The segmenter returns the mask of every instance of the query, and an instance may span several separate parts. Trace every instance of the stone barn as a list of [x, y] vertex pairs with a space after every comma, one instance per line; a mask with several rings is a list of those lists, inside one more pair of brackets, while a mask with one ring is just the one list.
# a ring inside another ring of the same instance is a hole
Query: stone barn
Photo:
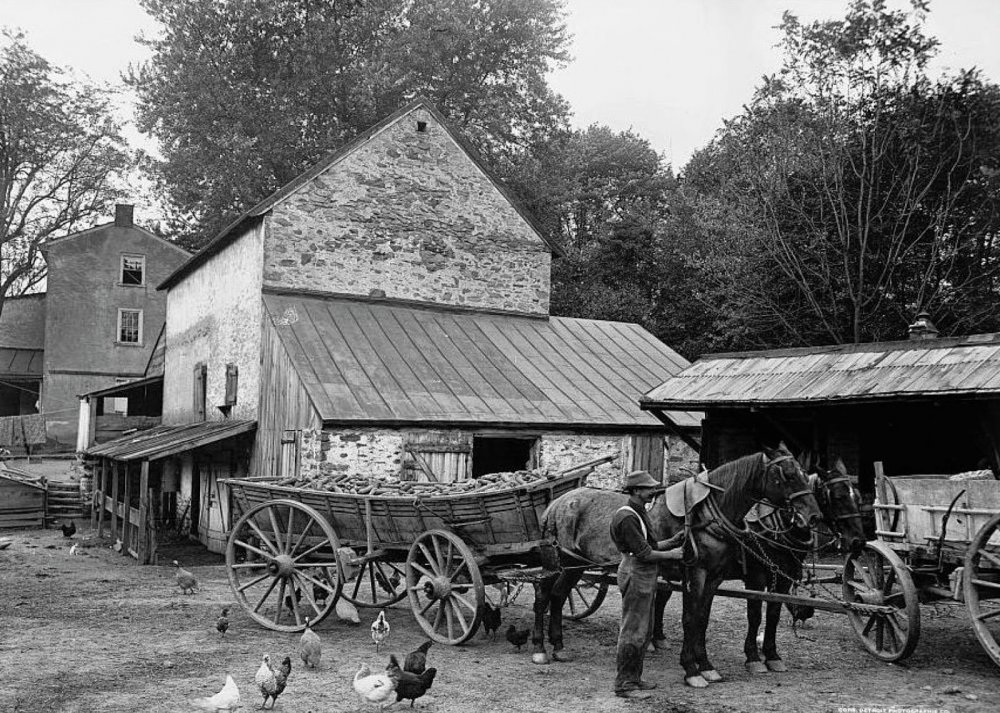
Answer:
[[[246, 472], [255, 477], [349, 473], [373, 477], [459, 481], [490, 472], [538, 467], [557, 470], [614, 452], [619, 455], [596, 474], [598, 482], [616, 486], [623, 470], [642, 467], [661, 477], [697, 462], [693, 451], [699, 419], [691, 414], [674, 414], [672, 430], [637, 406], [639, 396], [687, 366], [686, 360], [635, 324], [553, 317], [549, 313], [551, 259], [560, 252], [436, 110], [422, 98], [406, 106], [244, 214], [161, 284], [167, 298], [163, 369], [163, 428], [183, 428], [192, 423], [232, 420], [256, 425]], [[163, 478], [178, 485], [181, 504], [192, 488], [191, 473]], [[225, 532], [213, 529], [199, 539], [220, 550]], [[217, 479], [225, 471], [205, 469], [200, 479]]]

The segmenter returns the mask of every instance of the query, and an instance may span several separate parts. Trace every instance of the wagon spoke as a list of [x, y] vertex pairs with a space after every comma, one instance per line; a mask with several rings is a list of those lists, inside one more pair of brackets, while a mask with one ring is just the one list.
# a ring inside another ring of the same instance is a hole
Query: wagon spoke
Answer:
[[876, 622], [877, 617], [875, 615], [871, 615], [868, 620], [862, 632], [862, 637], [868, 637], [871, 633], [871, 631]]
[[295, 508], [290, 507], [288, 510], [287, 531], [287, 536], [285, 545], [287, 549], [286, 551], [290, 553], [293, 551], [291, 547], [294, 528]]
[[897, 592], [885, 593], [883, 600], [885, 603], [889, 603], [891, 599], [892, 600], [897, 600], [901, 599], [905, 600], [905, 593], [902, 591], [895, 591]]
[[439, 605], [437, 611], [435, 615], [434, 626], [433, 625], [434, 630], [438, 630], [441, 622], [442, 616], [444, 612], [444, 600], [436, 600]]
[[258, 525], [251, 519], [246, 522], [247, 524], [257, 535], [275, 554], [280, 553], [278, 549], [264, 533]]
[[896, 580], [895, 570], [890, 569], [885, 579], [882, 589], [883, 594], [888, 594], [892, 591], [895, 584]]
[[286, 582], [285, 577], [280, 577], [280, 585], [278, 597], [277, 613], [274, 620], [276, 624], [280, 624], [281, 615], [284, 606]]
[[238, 589], [239, 592], [243, 592], [253, 586], [254, 586], [270, 576], [270, 572], [265, 572], [264, 574], [253, 580], [245, 584], [241, 585]]
[[454, 581], [461, 570], [465, 569], [468, 575], [468, 568], [467, 564], [464, 560], [460, 560], [457, 566], [454, 571], [447, 575], [449, 580]]
[[[457, 618], [462, 630], [468, 629], [468, 625], [465, 617], [455, 603], [456, 600], [460, 600], [468, 607], [468, 603], [461, 599], [460, 595], [453, 594], [452, 599], [449, 605], [454, 614]], [[471, 610], [474, 614], [475, 609], [471, 607]]]
[[995, 617], [1000, 616], [1000, 607], [991, 611], [976, 615], [976, 619], [980, 621], [984, 621], [991, 618]]
[[247, 569], [258, 569], [267, 567], [267, 563], [260, 561], [255, 561], [253, 562], [246, 562], [234, 563], [230, 568], [238, 570]]
[[[268, 513], [274, 536], [276, 545], [280, 545], [282, 537], [281, 536], [282, 532], [276, 516], [276, 508], [268, 508]], [[280, 553], [284, 551], [279, 548], [281, 547], [276, 547], [276, 552]]]
[[437, 576], [440, 570], [438, 563], [427, 547], [422, 542], [418, 543], [418, 547], [424, 556], [427, 564], [435, 574], [429, 576]]
[[311, 518], [305, 527], [298, 537], [294, 545], [290, 550], [290, 554], [293, 554], [297, 551], [304, 541], [308, 533], [312, 528], [314, 522]]
[[869, 588], [862, 582], [855, 580], [848, 580], [847, 584], [855, 590], [858, 591], [868, 591]]
[[447, 571], [447, 561], [444, 559], [441, 551], [440, 542], [437, 537], [431, 538], [435, 553], [437, 565], [440, 571]]
[[998, 567], [1000, 567], [1000, 557], [998, 557], [988, 550], [984, 548], [978, 548], [977, 554], [988, 559]]
[[[427, 604], [422, 607], [419, 612], [421, 616], [426, 615], [426, 613], [437, 601], [429, 598]], [[435, 629], [436, 627], [436, 621], [435, 623]]]
[[259, 555], [269, 561], [273, 560], [274, 556], [242, 540], [236, 540], [234, 544]]
[[277, 578], [272, 578], [272, 582], [258, 601], [256, 605], [253, 609], [255, 613], [259, 611], [261, 607], [274, 589], [278, 582]]
[[[310, 587], [306, 584], [316, 582], [303, 572], [295, 571], [292, 576], [297, 580], [297, 585], [303, 596], [309, 605], [313, 610], [313, 615], [309, 618], [314, 618], [315, 614], [321, 611], [316, 602]], [[296, 601], [296, 607], [298, 607], [298, 601]]]
[[414, 562], [411, 563], [413, 568], [422, 574], [422, 575], [431, 579], [435, 578], [437, 575], [420, 564], [418, 563]]
[[899, 621], [893, 616], [889, 616], [885, 619], [889, 625], [888, 629], [897, 645], [896, 648], [899, 648], [899, 643], [905, 640], [905, 636], [904, 627], [901, 626]]
[[369, 576], [369, 585], [371, 596], [371, 601], [377, 601], [376, 592], [376, 583], [374, 573], [375, 562], [369, 561], [363, 569], [367, 569]]
[[448, 548], [445, 562], [447, 563], [452, 561], [454, 553], [454, 543], [449, 540], [448, 543]]
[[875, 629], [876, 646], [879, 651], [884, 650], [884, 635], [885, 623], [883, 617], [875, 617], [876, 624]]
[[[461, 594], [457, 593], [453, 591], [451, 596], [457, 601], [464, 605], [468, 610], [474, 614], [478, 608], [472, 604]], [[456, 607], [456, 612], [458, 611]], [[463, 622], [464, 625], [464, 619]]]
[[328, 543], [324, 540], [323, 540], [309, 548], [293, 558], [293, 562], [297, 562], [303, 558], [325, 547]]
[[974, 578], [972, 581], [976, 586], [1000, 590], [1000, 582], [996, 582]]
[[449, 600], [442, 600], [442, 605], [445, 609], [448, 635], [449, 639], [454, 639], [454, 626], [452, 606]]

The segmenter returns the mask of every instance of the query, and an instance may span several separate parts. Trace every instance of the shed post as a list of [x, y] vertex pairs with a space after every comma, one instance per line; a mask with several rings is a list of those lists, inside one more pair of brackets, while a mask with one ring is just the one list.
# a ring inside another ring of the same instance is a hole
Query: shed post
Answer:
[[99, 462], [99, 472], [98, 481], [100, 488], [96, 496], [100, 498], [97, 502], [98, 507], [97, 514], [97, 528], [99, 537], [104, 537], [104, 527], [107, 496], [108, 487], [107, 460], [102, 457]]
[[124, 480], [122, 535], [123, 547], [123, 553], [127, 554], [129, 552], [131, 541], [129, 530], [131, 523], [130, 503], [131, 501], [131, 475], [129, 471], [129, 463], [123, 460], [122, 464]]
[[149, 467], [150, 463], [148, 459], [144, 459], [141, 463], [139, 494], [139, 514], [137, 540], [137, 558], [140, 564], [149, 564], [149, 552], [147, 532], [149, 517], [150, 499], [149, 476]]
[[[112, 465], [111, 511], [111, 533], [114, 538], [119, 538], [118, 522], [119, 488], [119, 463], [115, 460]], [[121, 541], [125, 542], [123, 536]]]

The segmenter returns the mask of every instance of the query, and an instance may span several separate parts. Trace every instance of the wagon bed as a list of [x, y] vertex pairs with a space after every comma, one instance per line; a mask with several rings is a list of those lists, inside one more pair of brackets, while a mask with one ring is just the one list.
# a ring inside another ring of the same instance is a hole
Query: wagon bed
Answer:
[[258, 622], [277, 631], [299, 631], [329, 615], [340, 597], [357, 606], [382, 608], [408, 598], [415, 618], [431, 639], [455, 645], [469, 639], [477, 631], [486, 599], [484, 585], [519, 577], [541, 577], [559, 563], [555, 548], [542, 533], [541, 515], [552, 500], [582, 485], [595, 466], [618, 457], [612, 453], [546, 478], [502, 489], [427, 495], [380, 495], [333, 492], [279, 485], [274, 478], [223, 479], [232, 494], [237, 519], [229, 534], [226, 556], [230, 583], [240, 605]]

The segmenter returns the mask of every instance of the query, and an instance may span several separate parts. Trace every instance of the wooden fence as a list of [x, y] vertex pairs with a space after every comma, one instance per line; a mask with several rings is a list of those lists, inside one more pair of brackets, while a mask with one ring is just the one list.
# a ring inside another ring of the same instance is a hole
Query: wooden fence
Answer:
[[44, 527], [46, 515], [46, 490], [43, 484], [27, 475], [9, 469], [0, 471], [0, 528], [21, 528]]

